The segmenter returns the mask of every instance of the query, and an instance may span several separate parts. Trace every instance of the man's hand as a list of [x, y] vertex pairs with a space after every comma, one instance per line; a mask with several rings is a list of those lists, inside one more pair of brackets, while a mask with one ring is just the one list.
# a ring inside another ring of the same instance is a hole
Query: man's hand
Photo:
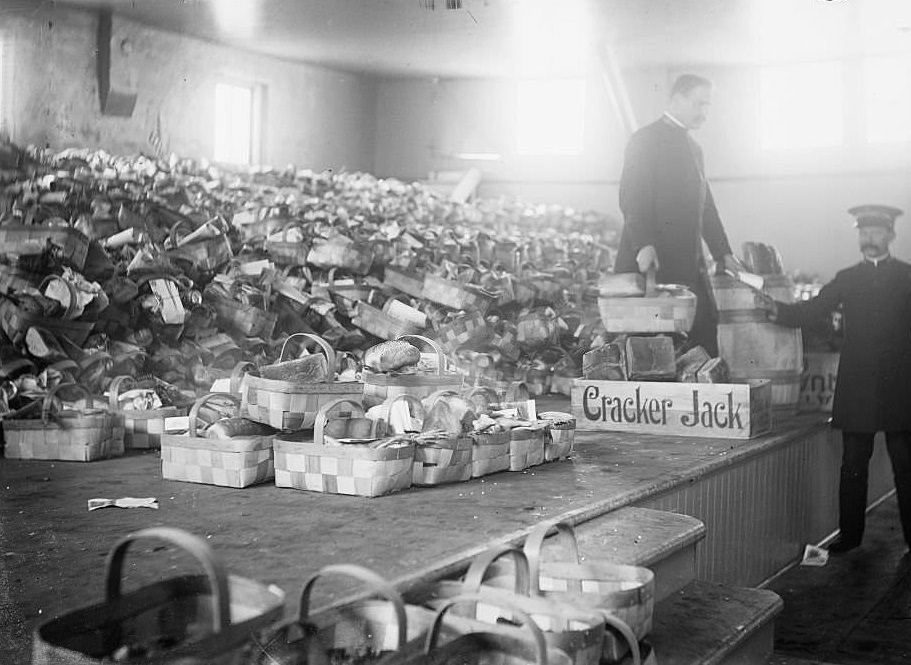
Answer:
[[735, 273], [742, 271], [746, 273], [746, 269], [742, 262], [732, 254], [726, 254], [723, 258], [723, 265], [725, 270]]
[[754, 301], [757, 307], [765, 311], [769, 320], [773, 322], [777, 321], [778, 309], [778, 304], [772, 297], [765, 293], [759, 292], [754, 292]]
[[654, 245], [646, 245], [639, 250], [636, 259], [640, 273], [646, 273], [651, 266], [657, 271], [659, 267], [659, 264], [656, 251]]

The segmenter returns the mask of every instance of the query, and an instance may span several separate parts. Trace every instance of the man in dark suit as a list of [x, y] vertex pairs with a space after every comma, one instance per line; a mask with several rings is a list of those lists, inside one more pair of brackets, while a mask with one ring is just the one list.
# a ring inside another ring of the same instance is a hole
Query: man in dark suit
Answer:
[[828, 549], [837, 553], [851, 550], [862, 544], [867, 496], [868, 463], [872, 454], [875, 433], [883, 430], [892, 466], [904, 538], [911, 547], [911, 265], [892, 257], [888, 249], [894, 237], [894, 221], [903, 211], [888, 206], [864, 205], [849, 210], [856, 219], [863, 262], [839, 272], [812, 300], [787, 305], [766, 299], [763, 303], [772, 321], [791, 327], [808, 325], [842, 305], [844, 338], [842, 346], [833, 405], [833, 426], [842, 430], [843, 449], [839, 494], [839, 536]]
[[673, 85], [666, 111], [661, 118], [634, 133], [626, 149], [619, 194], [620, 207], [624, 217], [624, 225], [614, 270], [618, 273], [655, 271], [658, 282], [683, 284], [692, 289], [698, 298], [695, 318], [689, 337], [691, 343], [701, 345], [713, 356], [717, 355], [717, 312], [712, 297], [702, 245], [704, 239], [714, 259], [728, 269], [743, 270], [742, 265], [734, 258], [704, 173], [702, 151], [689, 134], [689, 130], [698, 128], [704, 123], [711, 100], [712, 86], [711, 81], [699, 76], [686, 74], [679, 77]]

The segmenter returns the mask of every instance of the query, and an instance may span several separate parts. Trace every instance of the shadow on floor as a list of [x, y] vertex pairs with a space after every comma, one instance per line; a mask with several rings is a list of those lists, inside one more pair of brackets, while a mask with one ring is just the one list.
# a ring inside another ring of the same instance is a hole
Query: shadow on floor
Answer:
[[831, 556], [825, 567], [797, 566], [772, 582], [768, 587], [784, 599], [784, 610], [776, 621], [775, 657], [771, 665], [792, 665], [818, 663], [842, 665], [906, 665], [911, 663], [911, 559], [900, 528], [896, 501], [894, 495], [869, 512], [864, 544], [856, 550], [839, 556]]

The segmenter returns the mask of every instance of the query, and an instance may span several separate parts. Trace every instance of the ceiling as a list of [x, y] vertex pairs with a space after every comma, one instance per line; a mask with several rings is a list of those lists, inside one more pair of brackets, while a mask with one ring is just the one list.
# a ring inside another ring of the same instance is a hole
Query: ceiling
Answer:
[[[447, 0], [61, 0], [41, 0], [46, 4], [68, 4], [90, 9], [109, 7], [116, 14], [145, 24], [268, 55], [343, 69], [386, 75], [462, 77], [525, 75], [562, 75], [578, 72], [598, 62], [597, 54], [611, 53], [620, 67], [762, 63], [846, 57], [868, 53], [911, 53], [911, 0], [462, 0], [460, 9], [446, 9]], [[234, 9], [228, 16], [218, 8]]]

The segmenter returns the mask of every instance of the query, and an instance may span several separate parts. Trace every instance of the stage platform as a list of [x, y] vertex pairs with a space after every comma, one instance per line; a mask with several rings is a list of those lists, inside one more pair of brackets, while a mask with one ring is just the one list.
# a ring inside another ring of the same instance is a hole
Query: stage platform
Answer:
[[[356, 563], [372, 568], [405, 589], [460, 572], [475, 555], [495, 543], [520, 543], [531, 528], [543, 520], [565, 519], [587, 524], [627, 505], [691, 515], [706, 524], [705, 538], [696, 545], [696, 579], [748, 587], [757, 587], [800, 557], [805, 544], [820, 542], [835, 529], [840, 438], [821, 413], [777, 418], [771, 433], [746, 441], [578, 431], [573, 458], [514, 473], [505, 472], [457, 485], [414, 489], [375, 499], [318, 494], [262, 485], [239, 490], [161, 480], [157, 452], [86, 464], [78, 463], [6, 460], [0, 461], [0, 634], [8, 636], [7, 653], [27, 653], [31, 627], [48, 616], [101, 599], [103, 588], [103, 563], [108, 550], [123, 535], [146, 527], [164, 525], [182, 528], [206, 538], [233, 573], [277, 585], [288, 593], [290, 608], [296, 609], [300, 589], [307, 577], [328, 563]], [[180, 561], [160, 561], [151, 545], [132, 553], [125, 584], [128, 589], [164, 575]], [[160, 508], [86, 510], [88, 498], [157, 497]], [[891, 489], [891, 473], [881, 445], [871, 465], [871, 503]], [[569, 411], [568, 400], [546, 399], [538, 409]]]

